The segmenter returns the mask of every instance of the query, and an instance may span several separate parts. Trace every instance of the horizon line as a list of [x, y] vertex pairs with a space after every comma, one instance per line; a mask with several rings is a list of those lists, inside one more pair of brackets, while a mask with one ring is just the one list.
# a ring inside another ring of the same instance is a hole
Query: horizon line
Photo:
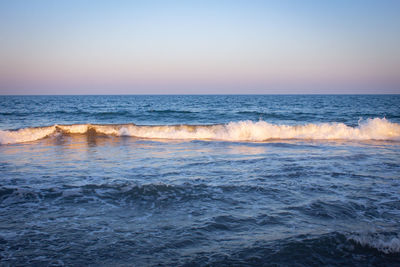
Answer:
[[350, 95], [400, 95], [400, 91], [399, 93], [242, 93], [244, 94], [238, 93], [228, 93], [222, 94], [218, 93], [214, 94], [192, 93], [184, 94], [186, 93], [178, 94], [144, 94], [139, 93], [133, 94], [1, 94], [0, 92], [0, 96], [230, 96], [228, 95], [235, 96], [245, 96], [249, 95], [249, 96], [253, 95], [255, 96], [260, 95], [258, 96], [267, 95]]

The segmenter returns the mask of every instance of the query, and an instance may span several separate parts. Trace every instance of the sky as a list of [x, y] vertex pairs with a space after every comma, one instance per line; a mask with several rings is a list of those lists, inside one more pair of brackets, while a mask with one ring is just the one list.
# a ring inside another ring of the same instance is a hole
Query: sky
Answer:
[[376, 0], [335, 0], [329, 1], [293, 0], [261, 1], [251, 0], [177, 1], [159, 0], [128, 1], [74, 0], [64, 1], [0, 0], [0, 94], [275, 94], [400, 93], [400, 1]]

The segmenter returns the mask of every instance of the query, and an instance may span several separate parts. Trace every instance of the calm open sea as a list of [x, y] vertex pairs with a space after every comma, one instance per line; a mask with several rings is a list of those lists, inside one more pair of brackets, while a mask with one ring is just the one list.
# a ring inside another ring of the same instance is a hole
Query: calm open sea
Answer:
[[245, 266], [294, 265], [299, 266], [350, 265], [400, 266], [400, 95], [278, 95], [178, 96], [0, 96], [0, 265], [21, 266], [27, 265], [106, 266]]

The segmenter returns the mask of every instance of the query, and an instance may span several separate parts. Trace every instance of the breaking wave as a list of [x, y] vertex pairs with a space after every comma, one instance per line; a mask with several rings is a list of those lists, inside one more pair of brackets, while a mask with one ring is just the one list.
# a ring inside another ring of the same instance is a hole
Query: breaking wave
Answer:
[[27, 128], [16, 130], [0, 130], [0, 144], [9, 144], [33, 141], [55, 134], [97, 134], [119, 136], [130, 136], [139, 138], [162, 139], [216, 140], [233, 141], [265, 141], [271, 139], [298, 139], [321, 140], [389, 140], [400, 141], [400, 124], [391, 122], [384, 118], [374, 118], [359, 122], [359, 125], [355, 127], [348, 126], [342, 123], [323, 123], [315, 124], [311, 123], [303, 125], [281, 125], [273, 124], [263, 121], [254, 122], [252, 121], [245, 121], [231, 122], [226, 124], [208, 125], [166, 125], [144, 126], [132, 124], [113, 124], [107, 125], [91, 124], [57, 125], [42, 127]]
[[376, 249], [386, 254], [395, 253], [400, 253], [400, 237], [398, 234], [382, 233], [381, 234], [375, 233], [371, 233], [367, 234], [354, 234], [348, 237], [348, 240], [351, 240], [364, 247], [368, 247]]

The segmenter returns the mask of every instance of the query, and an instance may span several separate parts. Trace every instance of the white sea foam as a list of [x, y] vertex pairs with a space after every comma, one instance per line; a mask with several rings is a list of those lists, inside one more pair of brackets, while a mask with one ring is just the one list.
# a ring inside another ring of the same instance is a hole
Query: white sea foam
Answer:
[[382, 252], [387, 254], [392, 253], [399, 253], [400, 251], [400, 240], [398, 235], [391, 235], [387, 236], [380, 234], [355, 234], [348, 237], [349, 240], [352, 240], [361, 245], [361, 246], [374, 248]]
[[8, 144], [26, 142], [34, 141], [40, 139], [41, 139], [54, 133], [56, 129], [55, 126], [50, 126], [46, 127], [26, 128], [15, 131], [4, 131], [0, 130], [0, 144]]
[[65, 125], [57, 125], [45, 127], [29, 128], [22, 129], [15, 131], [0, 131], [0, 144], [7, 144], [34, 141], [45, 137], [57, 132], [73, 134], [81, 134], [93, 132], [106, 135], [125, 136], [132, 136], [140, 138], [169, 139], [214, 140], [239, 141], [263, 141], [271, 139], [307, 139], [311, 140], [315, 139], [324, 140], [340, 139], [345, 140], [391, 140], [400, 141], [400, 124], [391, 122], [383, 118], [376, 118], [359, 122], [357, 127], [348, 126], [342, 123], [326, 123], [298, 125], [277, 125], [262, 121], [255, 122], [251, 121], [247, 121], [231, 122], [227, 124], [211, 125], [177, 125], [141, 126], [132, 124], [110, 125], [97, 125], [87, 124]]

